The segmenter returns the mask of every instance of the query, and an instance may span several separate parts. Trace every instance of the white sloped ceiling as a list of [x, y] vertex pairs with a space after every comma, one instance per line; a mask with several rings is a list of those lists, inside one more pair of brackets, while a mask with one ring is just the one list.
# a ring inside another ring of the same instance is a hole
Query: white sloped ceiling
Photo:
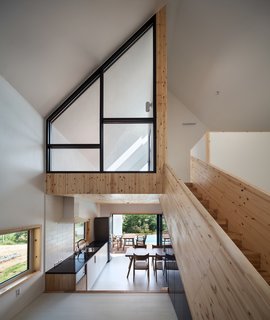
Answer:
[[100, 65], [125, 41], [167, 2], [163, 0], [54, 0], [47, 1], [41, 0], [1, 0], [0, 5], [0, 74], [35, 107], [41, 115], [46, 116], [88, 76]]
[[169, 87], [176, 97], [186, 105], [210, 130], [225, 131], [270, 131], [270, 2], [266, 0], [182, 0], [180, 1], [172, 1], [169, 7], [169, 36], [168, 53]]
[[1, 0], [0, 5], [0, 74], [36, 108], [41, 115], [46, 116], [129, 37], [136, 30], [165, 3], [168, 2], [168, 70], [169, 90], [211, 130], [224, 131], [270, 131], [270, 1], [266, 0], [110, 0], [56, 0], [52, 1], [36, 0]]

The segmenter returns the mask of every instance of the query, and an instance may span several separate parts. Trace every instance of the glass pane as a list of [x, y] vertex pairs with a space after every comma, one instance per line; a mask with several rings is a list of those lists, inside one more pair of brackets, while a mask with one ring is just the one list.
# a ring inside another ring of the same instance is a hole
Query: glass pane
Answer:
[[25, 271], [28, 270], [28, 231], [21, 231], [23, 232], [8, 233], [10, 234], [0, 235], [0, 283], [4, 282]]
[[85, 225], [82, 221], [82, 223], [76, 223], [75, 226], [75, 243], [81, 239], [85, 239]]
[[100, 113], [99, 108], [100, 84], [98, 80], [88, 88], [73, 104], [52, 123], [51, 138], [51, 144], [95, 144], [99, 143], [99, 125]]
[[98, 171], [100, 163], [99, 160], [99, 149], [51, 149], [51, 171]]
[[168, 230], [166, 221], [163, 215], [162, 220], [162, 245], [171, 245], [171, 241]]
[[142, 214], [124, 214], [123, 217], [122, 230], [123, 234], [127, 235], [134, 236], [135, 240], [135, 244], [139, 245], [142, 241], [147, 245], [156, 245], [157, 241], [157, 219], [155, 214], [150, 214], [146, 215]]
[[152, 124], [104, 124], [104, 171], [149, 171], [153, 170], [152, 141], [152, 136], [153, 128]]
[[104, 73], [104, 118], [137, 117], [153, 117], [153, 109], [152, 105], [153, 99], [153, 28], [152, 28], [141, 38], [118, 60]]

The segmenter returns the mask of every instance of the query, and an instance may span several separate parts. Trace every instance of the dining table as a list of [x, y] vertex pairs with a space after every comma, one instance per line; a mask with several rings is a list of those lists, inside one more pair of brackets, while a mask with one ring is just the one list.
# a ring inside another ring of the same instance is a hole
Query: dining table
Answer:
[[144, 255], [149, 254], [149, 257], [155, 257], [156, 255], [157, 254], [165, 258], [166, 254], [173, 254], [173, 250], [169, 248], [135, 248], [132, 247], [128, 248], [125, 254], [125, 256], [129, 258], [130, 260], [128, 268], [127, 279], [129, 276], [130, 271], [133, 261], [133, 256], [134, 254], [139, 255]]

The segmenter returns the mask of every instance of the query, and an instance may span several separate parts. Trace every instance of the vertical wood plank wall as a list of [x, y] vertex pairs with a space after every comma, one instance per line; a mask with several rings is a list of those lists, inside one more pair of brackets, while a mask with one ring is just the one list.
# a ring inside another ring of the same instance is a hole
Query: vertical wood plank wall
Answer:
[[222, 320], [235, 319], [239, 320], [254, 319], [269, 319], [270, 311], [270, 288], [227, 235], [195, 197], [182, 181], [176, 179], [171, 169], [166, 166], [165, 173], [165, 194], [160, 197], [161, 204], [172, 240], [173, 247], [183, 282], [190, 309], [193, 319], [215, 319]]
[[229, 230], [235, 232], [242, 234], [242, 243], [244, 248], [252, 250], [261, 254], [261, 269], [266, 270], [270, 273], [270, 195], [265, 193], [209, 164], [195, 158], [191, 158], [191, 179], [202, 195], [204, 199], [209, 200], [210, 207], [218, 210], [219, 219], [228, 219]]
[[82, 194], [107, 194], [114, 193], [118, 194], [125, 193], [129, 194], [133, 193], [140, 194], [158, 194], [163, 192], [163, 174], [167, 145], [166, 139], [167, 115], [167, 55], [166, 32], [166, 9], [165, 7], [156, 14], [156, 99], [157, 115], [156, 124], [157, 128], [156, 143], [156, 173], [93, 173], [54, 173], [46, 174], [46, 193], [55, 195]]

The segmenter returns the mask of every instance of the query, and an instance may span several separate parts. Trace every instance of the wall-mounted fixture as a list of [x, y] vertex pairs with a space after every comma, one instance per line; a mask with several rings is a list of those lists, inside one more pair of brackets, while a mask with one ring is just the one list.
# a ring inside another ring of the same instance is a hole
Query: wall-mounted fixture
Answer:
[[188, 126], [192, 125], [196, 125], [196, 123], [194, 122], [183, 122], [182, 125]]
[[147, 100], [145, 107], [146, 112], [150, 112], [150, 109], [153, 105], [153, 103], [152, 103], [148, 101]]

